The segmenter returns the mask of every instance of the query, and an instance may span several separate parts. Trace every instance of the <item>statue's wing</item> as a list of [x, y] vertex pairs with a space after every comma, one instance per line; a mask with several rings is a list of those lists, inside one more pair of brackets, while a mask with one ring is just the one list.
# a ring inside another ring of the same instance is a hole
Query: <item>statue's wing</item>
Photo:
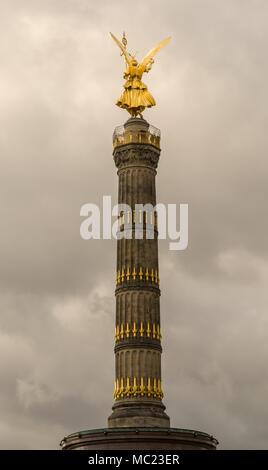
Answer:
[[119, 40], [110, 32], [111, 35], [114, 40], [122, 51], [125, 56], [126, 60], [129, 65], [131, 65], [131, 60], [126, 50]]
[[147, 65], [152, 57], [163, 47], [170, 41], [171, 37], [169, 37], [161, 42], [147, 53], [147, 54], [142, 60], [139, 65], [139, 71], [143, 73]]

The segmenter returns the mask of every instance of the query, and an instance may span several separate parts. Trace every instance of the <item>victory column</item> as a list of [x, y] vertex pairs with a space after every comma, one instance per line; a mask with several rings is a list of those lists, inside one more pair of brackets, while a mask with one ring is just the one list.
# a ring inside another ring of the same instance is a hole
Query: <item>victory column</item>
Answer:
[[158, 252], [157, 214], [153, 209], [156, 205], [155, 177], [160, 155], [160, 130], [152, 126], [144, 119], [142, 114], [145, 109], [156, 104], [146, 85], [141, 81], [143, 74], [151, 70], [155, 54], [170, 41], [169, 37], [150, 50], [140, 63], [126, 50], [127, 42], [124, 32], [122, 43], [110, 32], [125, 59], [124, 91], [115, 104], [128, 111], [131, 116], [123, 125], [116, 128], [113, 135], [113, 155], [119, 179], [118, 194], [118, 202], [122, 209], [119, 214], [118, 227], [116, 280], [115, 359], [115, 380], [113, 412], [108, 419], [108, 428], [81, 431], [64, 438], [61, 443], [62, 449], [160, 449], [173, 450], [182, 449], [211, 450], [216, 449], [217, 440], [208, 434], [197, 431], [170, 427], [170, 420], [165, 411], [161, 373], [161, 341], [160, 300]]

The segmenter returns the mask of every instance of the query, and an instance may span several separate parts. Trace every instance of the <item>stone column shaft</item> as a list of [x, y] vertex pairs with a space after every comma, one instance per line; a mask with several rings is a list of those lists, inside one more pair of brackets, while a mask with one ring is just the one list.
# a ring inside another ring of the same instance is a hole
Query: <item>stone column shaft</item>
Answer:
[[[119, 219], [119, 233], [124, 231], [128, 234], [117, 241], [116, 304], [115, 345], [115, 387], [113, 413], [108, 419], [109, 427], [153, 426], [169, 427], [169, 419], [164, 411], [161, 372], [161, 338], [159, 277], [157, 227], [157, 215], [150, 209], [156, 205], [155, 175], [160, 153], [160, 139], [150, 132], [149, 124], [142, 119], [132, 118], [126, 122], [120, 140], [115, 140], [114, 158], [118, 171], [119, 180], [118, 191], [118, 203], [129, 207], [122, 209]], [[146, 205], [145, 210], [137, 208], [137, 204]], [[150, 239], [146, 238], [146, 228], [150, 235]]]

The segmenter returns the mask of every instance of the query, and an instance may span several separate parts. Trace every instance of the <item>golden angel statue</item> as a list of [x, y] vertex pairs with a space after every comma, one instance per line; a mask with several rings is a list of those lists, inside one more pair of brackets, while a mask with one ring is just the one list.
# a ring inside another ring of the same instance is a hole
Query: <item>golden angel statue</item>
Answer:
[[148, 90], [146, 85], [141, 80], [142, 76], [144, 72], [149, 72], [154, 62], [153, 57], [159, 50], [169, 42], [170, 37], [164, 40], [155, 47], [149, 51], [139, 64], [135, 58], [136, 54], [132, 55], [127, 52], [126, 49], [127, 41], [123, 32], [122, 44], [111, 32], [110, 34], [121, 50], [125, 57], [126, 67], [123, 78], [127, 80], [124, 85], [125, 90], [116, 102], [116, 105], [128, 111], [132, 117], [136, 117], [138, 115], [143, 118], [142, 113], [145, 108], [154, 106], [156, 104], [154, 99]]

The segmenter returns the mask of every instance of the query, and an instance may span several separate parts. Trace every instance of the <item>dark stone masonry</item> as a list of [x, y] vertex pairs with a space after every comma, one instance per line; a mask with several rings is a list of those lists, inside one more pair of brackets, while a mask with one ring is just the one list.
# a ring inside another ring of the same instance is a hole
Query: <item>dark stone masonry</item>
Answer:
[[161, 341], [162, 337], [160, 311], [160, 277], [158, 255], [157, 213], [153, 210], [157, 202], [155, 180], [160, 153], [160, 131], [141, 118], [130, 118], [124, 125], [116, 128], [113, 137], [114, 150], [113, 155], [119, 178], [118, 193], [118, 203], [122, 205], [119, 217], [117, 248], [116, 285], [115, 293], [116, 299], [115, 339], [115, 378], [114, 401], [111, 414], [108, 419], [108, 428], [84, 431], [72, 434], [64, 438], [61, 443], [62, 449], [90, 449], [94, 450], [113, 449], [159, 449], [163, 450], [194, 449], [199, 450], [216, 449], [218, 441], [208, 434], [192, 430], [170, 428], [170, 420], [162, 400], [164, 395], [161, 374]]

